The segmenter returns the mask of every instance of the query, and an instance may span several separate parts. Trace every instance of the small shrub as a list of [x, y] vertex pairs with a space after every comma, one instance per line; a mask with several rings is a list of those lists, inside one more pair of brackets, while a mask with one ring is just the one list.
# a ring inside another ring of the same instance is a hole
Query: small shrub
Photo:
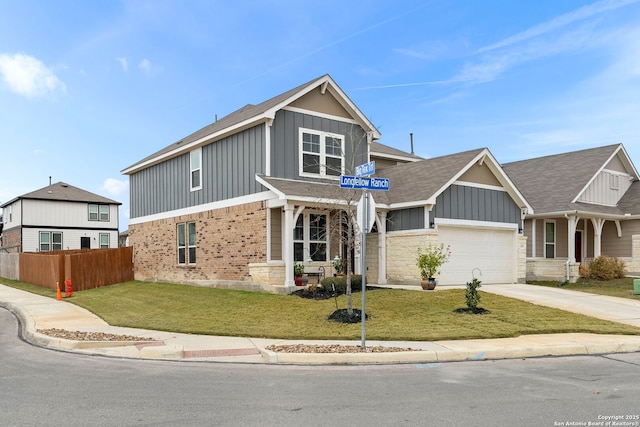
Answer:
[[473, 312], [475, 312], [479, 309], [477, 307], [480, 301], [480, 296], [477, 289], [481, 287], [481, 283], [478, 279], [474, 278], [471, 282], [467, 282], [466, 285], [465, 298], [468, 309]]
[[588, 274], [586, 277], [596, 280], [606, 281], [625, 277], [624, 263], [615, 257], [610, 257], [603, 255], [601, 255], [590, 262], [587, 269]]
[[[332, 284], [335, 285], [335, 290], [337, 294], [346, 294], [346, 276], [341, 277], [330, 277], [326, 278], [321, 281], [322, 287], [325, 292], [333, 292]], [[351, 275], [351, 287], [352, 291], [360, 291], [362, 287], [362, 279], [361, 275]]]

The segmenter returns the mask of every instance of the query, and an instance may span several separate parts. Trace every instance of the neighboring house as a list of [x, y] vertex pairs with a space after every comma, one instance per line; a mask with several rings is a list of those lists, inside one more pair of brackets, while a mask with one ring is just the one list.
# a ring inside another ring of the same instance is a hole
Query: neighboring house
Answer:
[[113, 248], [118, 246], [118, 210], [121, 203], [75, 187], [61, 181], [38, 190], [20, 196], [1, 205], [3, 212], [3, 250], [10, 252], [29, 252], [74, 249]]
[[[324, 268], [330, 275], [332, 259], [348, 250], [335, 237], [342, 211], [362, 193], [339, 188], [339, 175], [354, 175], [354, 166], [376, 160], [376, 176], [390, 178], [390, 192], [373, 192], [375, 224], [367, 242], [367, 274], [369, 282], [395, 282], [420, 283], [419, 271], [415, 264], [418, 247], [440, 242], [452, 245], [452, 260], [443, 267], [439, 283], [465, 283], [475, 275], [485, 282], [513, 282], [525, 280], [525, 238], [521, 235], [523, 213], [532, 209], [486, 148], [427, 160], [378, 143], [380, 133], [327, 74], [257, 105], [248, 105], [123, 170], [129, 176], [131, 196], [129, 238], [134, 249], [136, 278], [217, 286], [245, 284], [275, 291], [293, 285], [293, 263], [302, 261], [308, 269]], [[352, 266], [358, 272], [359, 262]]]
[[527, 279], [563, 279], [576, 280], [579, 274], [579, 264], [603, 254], [624, 260], [627, 272], [640, 272], [640, 185], [638, 173], [623, 146], [613, 145], [520, 161], [502, 165], [505, 171], [534, 209], [525, 215], [524, 232], [527, 237]]

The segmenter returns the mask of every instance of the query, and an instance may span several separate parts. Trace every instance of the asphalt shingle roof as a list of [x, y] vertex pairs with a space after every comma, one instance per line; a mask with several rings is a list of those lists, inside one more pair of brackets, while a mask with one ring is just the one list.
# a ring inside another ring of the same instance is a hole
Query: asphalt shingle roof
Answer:
[[121, 203], [111, 199], [86, 191], [63, 182], [58, 182], [53, 184], [15, 198], [1, 206], [3, 207], [8, 205], [19, 199], [45, 200], [56, 201], [69, 201], [78, 202], [116, 204], [121, 206]]
[[631, 189], [625, 195], [617, 208], [586, 203], [571, 203], [620, 146], [616, 144], [607, 146], [542, 157], [509, 163], [502, 165], [503, 169], [532, 206], [536, 214], [577, 210], [587, 212], [619, 215], [625, 213], [627, 208], [634, 208], [634, 213], [640, 212], [639, 207], [633, 196], [638, 194], [637, 183], [633, 184]]

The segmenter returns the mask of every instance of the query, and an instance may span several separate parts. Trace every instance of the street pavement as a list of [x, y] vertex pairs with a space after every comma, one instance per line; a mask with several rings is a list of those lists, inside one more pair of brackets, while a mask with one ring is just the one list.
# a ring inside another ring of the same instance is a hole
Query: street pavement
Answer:
[[[20, 322], [21, 336], [28, 342], [42, 347], [65, 351], [122, 358], [226, 362], [260, 364], [360, 364], [431, 363], [473, 360], [604, 354], [640, 351], [640, 336], [575, 333], [540, 335], [525, 335], [512, 338], [423, 342], [365, 341], [368, 349], [376, 346], [410, 348], [415, 351], [346, 353], [287, 353], [270, 351], [265, 348], [272, 345], [312, 344], [325, 346], [334, 344], [360, 346], [361, 340], [339, 341], [289, 340], [197, 335], [110, 326], [103, 320], [86, 310], [71, 303], [29, 293], [0, 284], [0, 305], [14, 313]], [[483, 285], [481, 290], [590, 316], [640, 327], [640, 301], [596, 295], [556, 288], [517, 284]], [[142, 341], [78, 341], [48, 336], [37, 331], [54, 328], [69, 331], [89, 332], [140, 337]], [[411, 288], [423, 292], [419, 287]], [[152, 338], [151, 342], [142, 340]]]

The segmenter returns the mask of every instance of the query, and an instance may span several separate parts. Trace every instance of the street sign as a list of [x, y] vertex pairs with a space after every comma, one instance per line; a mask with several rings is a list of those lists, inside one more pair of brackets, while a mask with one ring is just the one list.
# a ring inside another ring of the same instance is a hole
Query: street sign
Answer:
[[388, 178], [362, 177], [350, 176], [344, 175], [340, 175], [340, 187], [343, 188], [359, 189], [374, 190], [389, 191], [390, 181]]
[[366, 176], [371, 175], [375, 173], [375, 161], [372, 161], [358, 166], [356, 166], [355, 171], [355, 176], [358, 177]]

